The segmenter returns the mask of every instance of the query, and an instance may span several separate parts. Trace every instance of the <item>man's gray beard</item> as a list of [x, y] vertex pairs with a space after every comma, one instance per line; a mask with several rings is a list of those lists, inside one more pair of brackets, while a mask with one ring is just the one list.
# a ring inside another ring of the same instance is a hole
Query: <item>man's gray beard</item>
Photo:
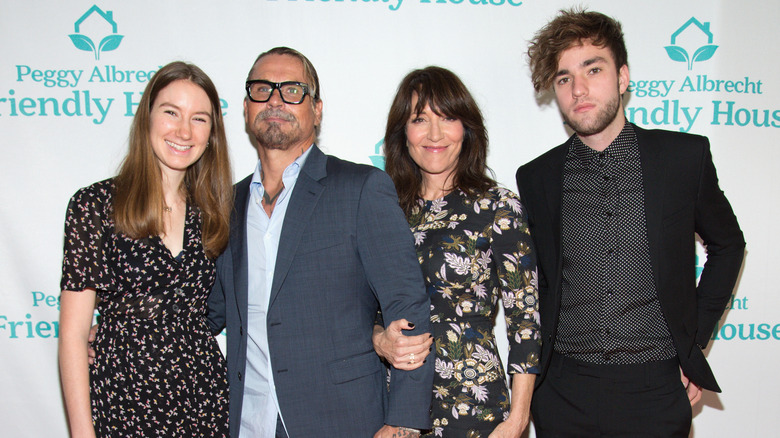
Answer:
[[290, 135], [281, 130], [278, 124], [271, 123], [268, 129], [264, 131], [260, 131], [255, 134], [256, 139], [259, 145], [265, 149], [286, 150], [290, 148], [297, 140]]
[[620, 105], [620, 101], [621, 97], [619, 95], [614, 99], [608, 105], [599, 112], [595, 120], [588, 126], [583, 125], [577, 122], [571, 120], [565, 115], [563, 115], [566, 124], [570, 126], [572, 130], [579, 135], [586, 136], [597, 134], [601, 132], [608, 127], [611, 122], [614, 121], [617, 116]]

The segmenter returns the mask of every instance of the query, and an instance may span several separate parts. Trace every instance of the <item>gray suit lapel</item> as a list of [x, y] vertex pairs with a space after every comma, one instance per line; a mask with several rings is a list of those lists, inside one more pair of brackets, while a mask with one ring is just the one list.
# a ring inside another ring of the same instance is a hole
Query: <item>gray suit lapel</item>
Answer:
[[238, 313], [242, 321], [246, 321], [246, 312], [248, 308], [248, 256], [246, 232], [246, 228], [247, 210], [249, 198], [249, 190], [252, 176], [251, 175], [236, 185], [236, 189], [234, 205], [234, 216], [231, 221], [230, 236], [230, 244], [233, 268], [234, 292], [238, 309]]
[[311, 216], [325, 187], [320, 181], [327, 175], [326, 169], [327, 157], [314, 144], [298, 177], [287, 208], [281, 233], [269, 303], [269, 307], [272, 306], [288, 273], [295, 255], [299, 247], [303, 233], [311, 220]]

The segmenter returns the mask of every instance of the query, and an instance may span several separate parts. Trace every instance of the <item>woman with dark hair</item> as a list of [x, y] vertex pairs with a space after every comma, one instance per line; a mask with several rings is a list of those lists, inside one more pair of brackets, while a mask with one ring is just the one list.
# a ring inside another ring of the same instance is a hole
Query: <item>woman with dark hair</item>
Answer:
[[[168, 437], [227, 436], [228, 414], [228, 389], [224, 359], [205, 322], [206, 300], [215, 279], [214, 261], [227, 245], [232, 197], [232, 179], [219, 97], [213, 83], [201, 69], [193, 65], [175, 61], [161, 68], [147, 85], [132, 123], [128, 152], [117, 176], [79, 190], [70, 201], [66, 218], [60, 319], [59, 360], [63, 392], [72, 436], [164, 436]], [[96, 355], [92, 367], [87, 362], [87, 340], [96, 304], [102, 319], [93, 345]]]
[[[528, 423], [530, 400], [538, 367], [540, 343], [536, 262], [523, 207], [515, 194], [498, 186], [487, 174], [486, 162], [488, 141], [482, 115], [474, 99], [457, 76], [444, 68], [428, 67], [408, 74], [401, 83], [390, 110], [385, 137], [386, 170], [395, 183], [400, 202], [414, 234], [418, 255], [432, 304], [431, 315], [435, 353], [434, 399], [432, 409], [433, 430], [430, 436], [482, 438], [520, 436]], [[402, 369], [416, 369], [428, 354], [429, 341], [425, 336], [405, 337], [401, 331], [410, 328], [405, 320], [394, 321], [386, 330], [375, 326], [374, 344], [377, 352], [393, 366]], [[503, 303], [510, 347], [509, 372], [513, 378], [511, 407], [503, 367], [496, 350], [493, 328], [499, 298]]]

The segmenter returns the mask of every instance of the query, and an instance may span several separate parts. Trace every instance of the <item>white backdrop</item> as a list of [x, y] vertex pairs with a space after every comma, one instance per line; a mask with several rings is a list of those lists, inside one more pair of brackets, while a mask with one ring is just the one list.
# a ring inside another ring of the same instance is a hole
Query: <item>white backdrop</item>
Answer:
[[[67, 436], [56, 362], [58, 302], [64, 213], [69, 198], [78, 188], [113, 175], [125, 152], [130, 119], [150, 73], [174, 59], [197, 63], [211, 76], [221, 93], [236, 180], [252, 172], [257, 158], [245, 134], [241, 107], [246, 73], [258, 53], [285, 44], [305, 53], [319, 70], [325, 107], [320, 145], [328, 152], [356, 162], [371, 163], [376, 158], [390, 101], [401, 78], [413, 68], [437, 64], [454, 70], [472, 90], [486, 117], [491, 139], [489, 163], [501, 183], [514, 190], [514, 169], [568, 137], [552, 100], [534, 96], [523, 51], [534, 32], [570, 2], [545, 0], [240, 0], [230, 2], [157, 0], [115, 1], [0, 0], [0, 139], [4, 159], [0, 163], [0, 351], [0, 435], [12, 437]], [[739, 285], [707, 353], [724, 393], [708, 393], [695, 409], [693, 437], [774, 436], [780, 423], [775, 409], [780, 403], [780, 386], [774, 372], [780, 335], [778, 288], [770, 276], [780, 260], [776, 251], [780, 149], [775, 145], [780, 125], [780, 65], [773, 47], [779, 37], [780, 2], [757, 0], [626, 1], [592, 0], [586, 5], [623, 21], [633, 84], [627, 96], [628, 117], [643, 126], [688, 131], [709, 136], [722, 185], [738, 216], [749, 245]]]

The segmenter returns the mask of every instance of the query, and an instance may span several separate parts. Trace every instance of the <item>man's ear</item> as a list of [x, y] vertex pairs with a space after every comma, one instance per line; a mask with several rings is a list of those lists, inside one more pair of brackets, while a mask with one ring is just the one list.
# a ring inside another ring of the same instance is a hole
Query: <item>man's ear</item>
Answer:
[[315, 126], [320, 126], [321, 124], [322, 116], [323, 104], [322, 100], [318, 100], [318, 101], [314, 103], [315, 122]]
[[628, 87], [630, 78], [628, 66], [624, 64], [618, 71], [619, 89], [621, 95], [626, 92]]

